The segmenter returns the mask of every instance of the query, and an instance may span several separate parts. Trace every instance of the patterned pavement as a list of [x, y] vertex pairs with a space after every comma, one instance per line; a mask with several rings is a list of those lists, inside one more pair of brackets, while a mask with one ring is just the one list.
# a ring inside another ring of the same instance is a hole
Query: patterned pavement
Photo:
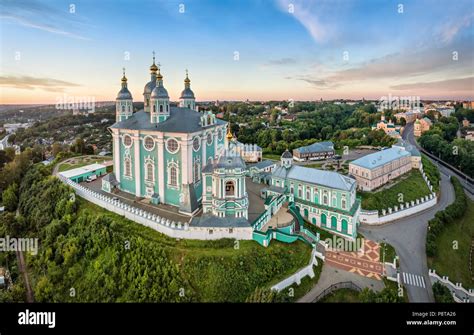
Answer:
[[340, 269], [366, 277], [381, 280], [383, 276], [383, 264], [379, 261], [380, 257], [380, 248], [379, 244], [371, 240], [364, 239], [364, 243], [362, 247], [362, 252], [353, 251], [353, 252], [333, 250], [327, 249], [325, 255], [327, 264]]

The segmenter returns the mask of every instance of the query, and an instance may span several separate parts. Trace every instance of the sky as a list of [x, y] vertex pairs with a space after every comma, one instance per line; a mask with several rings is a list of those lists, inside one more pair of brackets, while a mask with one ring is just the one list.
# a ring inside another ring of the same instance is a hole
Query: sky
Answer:
[[150, 79], [149, 68], [154, 50], [171, 100], [177, 100], [183, 87], [185, 68], [189, 70], [192, 88], [198, 101], [231, 100], [266, 100], [379, 99], [384, 96], [411, 96], [423, 99], [474, 99], [474, 0], [303, 0], [245, 0], [235, 1], [180, 0], [128, 0], [0, 0], [0, 103], [55, 103], [63, 99], [93, 98], [97, 101], [114, 100], [120, 88], [122, 68], [126, 69], [129, 88], [135, 101], [143, 101], [143, 87]]

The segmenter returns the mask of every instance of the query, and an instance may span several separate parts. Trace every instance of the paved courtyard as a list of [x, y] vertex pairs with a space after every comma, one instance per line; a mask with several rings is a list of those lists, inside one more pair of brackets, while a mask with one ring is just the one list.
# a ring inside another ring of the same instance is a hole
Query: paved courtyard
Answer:
[[380, 245], [372, 240], [364, 239], [364, 243], [360, 252], [356, 251], [351, 252], [345, 251], [332, 250], [328, 249], [325, 254], [327, 264], [340, 269], [362, 276], [378, 280], [382, 280], [384, 267], [380, 260]]

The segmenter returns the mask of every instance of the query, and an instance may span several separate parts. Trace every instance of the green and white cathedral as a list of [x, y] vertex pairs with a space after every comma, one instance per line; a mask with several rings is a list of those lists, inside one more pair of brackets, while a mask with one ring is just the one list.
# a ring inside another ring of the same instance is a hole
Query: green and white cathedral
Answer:
[[217, 119], [212, 112], [199, 112], [196, 106], [194, 93], [191, 89], [187, 71], [178, 107], [171, 106], [169, 96], [164, 84], [163, 77], [153, 57], [153, 63], [150, 68], [151, 80], [144, 86], [144, 109], [134, 113], [132, 96], [127, 86], [127, 79], [124, 73], [116, 100], [116, 123], [110, 127], [113, 143], [114, 172], [108, 176], [105, 182], [133, 195], [140, 198], [148, 198], [152, 204], [165, 204], [177, 207], [180, 213], [194, 215], [202, 208], [204, 213], [219, 217], [248, 218], [248, 201], [245, 189], [245, 163], [228, 148], [227, 129], [227, 122]]

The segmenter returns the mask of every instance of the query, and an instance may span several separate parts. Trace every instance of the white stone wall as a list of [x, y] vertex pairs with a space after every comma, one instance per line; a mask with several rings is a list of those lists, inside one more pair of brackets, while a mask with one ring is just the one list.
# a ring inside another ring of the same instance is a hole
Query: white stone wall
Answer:
[[232, 234], [227, 227], [220, 228], [216, 227], [210, 228], [191, 227], [188, 222], [177, 222], [169, 220], [146, 211], [126, 204], [119, 201], [115, 201], [110, 197], [91, 190], [63, 177], [58, 177], [65, 183], [73, 188], [79, 196], [99, 206], [133, 221], [141, 224], [173, 238], [193, 239], [202, 240], [214, 240], [224, 238], [231, 238], [239, 240], [252, 240], [253, 230], [251, 227], [232, 227]]

